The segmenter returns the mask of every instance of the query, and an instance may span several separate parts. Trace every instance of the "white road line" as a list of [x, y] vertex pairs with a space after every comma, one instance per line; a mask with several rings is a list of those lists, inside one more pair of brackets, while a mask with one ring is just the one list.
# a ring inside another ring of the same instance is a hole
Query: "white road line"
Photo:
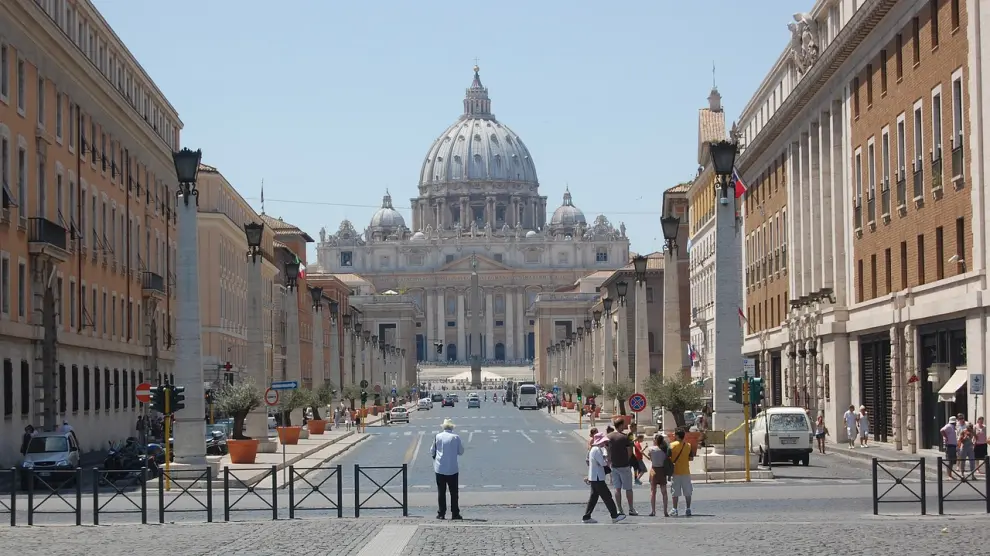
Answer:
[[410, 436], [412, 435], [412, 431], [406, 431], [402, 434], [405, 436]]
[[529, 436], [525, 433], [520, 431], [520, 434], [530, 442], [535, 444], [535, 441]]
[[418, 525], [385, 525], [375, 537], [357, 553], [357, 556], [397, 556], [401, 554], [412, 538], [418, 528]]
[[556, 484], [552, 486], [555, 488], [570, 488], [573, 486], [571, 485], [562, 485]]
[[505, 433], [509, 433], [512, 431], [505, 429], [503, 429], [502, 432]]
[[411, 461], [409, 463], [407, 469], [413, 467], [415, 463], [418, 458], [418, 454], [422, 445], [423, 439], [425, 434], [421, 431], [418, 436]]
[[424, 489], [428, 489], [432, 487], [429, 485], [413, 485], [412, 488]]
[[496, 431], [494, 430], [489, 430], [489, 433], [492, 434], [496, 434]]
[[480, 430], [475, 430], [472, 432], [476, 433], [480, 433], [484, 431]]
[[537, 433], [540, 431], [536, 430], [531, 430], [528, 432], [533, 433]]
[[484, 485], [483, 488], [502, 488], [502, 485]]
[[470, 432], [469, 435], [468, 441], [469, 443], [472, 442], [473, 438], [474, 432]]
[[523, 488], [535, 488], [538, 486], [534, 484], [532, 485], [527, 484], [525, 485], [520, 484], [522, 485], [518, 485], [518, 487]]

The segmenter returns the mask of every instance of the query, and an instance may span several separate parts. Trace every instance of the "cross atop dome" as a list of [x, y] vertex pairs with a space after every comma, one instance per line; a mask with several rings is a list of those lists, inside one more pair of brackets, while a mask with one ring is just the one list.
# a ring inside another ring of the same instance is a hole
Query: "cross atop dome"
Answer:
[[488, 95], [488, 89], [483, 86], [480, 77], [480, 68], [477, 64], [477, 60], [473, 68], [474, 72], [473, 80], [471, 85], [466, 91], [464, 102], [464, 113], [462, 118], [489, 119], [494, 119], [494, 115], [491, 112], [491, 101]]

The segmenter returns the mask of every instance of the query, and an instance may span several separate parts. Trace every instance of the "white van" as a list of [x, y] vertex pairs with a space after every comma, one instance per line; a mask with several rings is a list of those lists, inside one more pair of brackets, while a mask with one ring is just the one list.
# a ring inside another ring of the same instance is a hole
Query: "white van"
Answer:
[[759, 454], [761, 464], [765, 466], [774, 461], [791, 461], [795, 466], [799, 463], [808, 467], [814, 444], [812, 425], [804, 409], [799, 407], [775, 407], [759, 413], [754, 420], [750, 433], [750, 445], [752, 451]]
[[538, 396], [538, 389], [536, 385], [531, 383], [523, 383], [518, 388], [518, 398], [516, 402], [518, 409], [532, 409], [537, 410], [539, 409]]

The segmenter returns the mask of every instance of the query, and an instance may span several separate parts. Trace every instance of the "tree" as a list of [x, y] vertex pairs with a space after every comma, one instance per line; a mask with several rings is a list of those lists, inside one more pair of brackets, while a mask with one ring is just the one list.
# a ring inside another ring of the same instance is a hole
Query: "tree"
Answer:
[[685, 427], [684, 412], [697, 409], [703, 406], [703, 391], [690, 378], [679, 376], [665, 379], [661, 374], [649, 376], [645, 388], [645, 392], [648, 398], [654, 406], [658, 405], [664, 407], [666, 411], [672, 413], [677, 428]]
[[336, 386], [331, 381], [326, 381], [312, 395], [312, 403], [311, 407], [313, 414], [313, 419], [318, 421], [322, 419], [319, 411], [321, 407], [324, 408], [331, 405], [337, 394]]
[[587, 399], [591, 397], [596, 397], [600, 396], [603, 392], [601, 385], [595, 382], [590, 380], [585, 380], [581, 385], [583, 398]]
[[630, 380], [620, 380], [618, 382], [606, 385], [605, 392], [608, 397], [616, 399], [619, 407], [619, 411], [621, 415], [626, 415], [625, 404], [628, 399], [634, 392], [634, 386]]
[[362, 390], [358, 384], [351, 384], [346, 386], [345, 386], [342, 392], [342, 398], [350, 401], [351, 410], [355, 410], [357, 402], [359, 402]]
[[215, 393], [214, 403], [217, 409], [233, 418], [233, 429], [232, 440], [245, 440], [250, 438], [243, 434], [245, 419], [249, 413], [261, 405], [263, 395], [259, 387], [252, 380], [248, 379], [231, 384], [226, 383], [219, 389]]
[[299, 389], [283, 390], [280, 394], [279, 407], [282, 413], [282, 425], [287, 427], [292, 426], [291, 419], [291, 412], [297, 409], [305, 408], [312, 405], [312, 392], [304, 388], [297, 388]]

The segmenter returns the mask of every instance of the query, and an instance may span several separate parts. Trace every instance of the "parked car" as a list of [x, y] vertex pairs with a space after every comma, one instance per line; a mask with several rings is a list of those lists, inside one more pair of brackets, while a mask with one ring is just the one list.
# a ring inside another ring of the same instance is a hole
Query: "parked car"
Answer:
[[404, 407], [395, 407], [390, 411], [389, 416], [390, 421], [394, 423], [398, 422], [402, 422], [409, 423], [409, 415], [407, 409]]
[[[30, 439], [21, 466], [25, 470], [33, 470], [35, 478], [44, 482], [54, 489], [71, 483], [75, 477], [74, 471], [79, 465], [80, 450], [73, 432], [40, 432]], [[26, 472], [22, 477], [22, 488], [27, 490], [29, 486], [28, 476]]]

